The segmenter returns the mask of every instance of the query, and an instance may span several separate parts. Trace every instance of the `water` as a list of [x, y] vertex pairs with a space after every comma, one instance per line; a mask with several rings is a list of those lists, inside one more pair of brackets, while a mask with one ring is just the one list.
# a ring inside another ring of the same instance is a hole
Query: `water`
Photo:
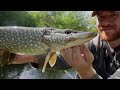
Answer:
[[4, 66], [2, 72], [3, 70], [3, 77], [1, 78], [6, 79], [73, 79], [76, 73], [74, 69], [71, 68], [66, 70], [61, 70], [49, 68], [46, 69], [45, 73], [43, 73], [41, 72], [42, 68], [38, 69], [34, 68], [29, 64], [31, 63], [28, 63], [24, 64], [10, 65]]

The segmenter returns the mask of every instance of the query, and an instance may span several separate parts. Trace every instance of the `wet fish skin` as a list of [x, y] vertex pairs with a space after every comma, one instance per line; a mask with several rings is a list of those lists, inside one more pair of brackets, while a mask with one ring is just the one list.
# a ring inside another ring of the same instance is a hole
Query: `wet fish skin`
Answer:
[[44, 27], [30, 27], [12, 26], [7, 26], [3, 27], [0, 27], [0, 49], [4, 49], [9, 51], [10, 52], [18, 54], [27, 55], [35, 55], [48, 53], [47, 52], [49, 49], [51, 52], [55, 52], [63, 49], [75, 46], [80, 45], [87, 42], [96, 36], [96, 34], [91, 32], [72, 32], [68, 34], [64, 33], [66, 31], [63, 29], [50, 28]]

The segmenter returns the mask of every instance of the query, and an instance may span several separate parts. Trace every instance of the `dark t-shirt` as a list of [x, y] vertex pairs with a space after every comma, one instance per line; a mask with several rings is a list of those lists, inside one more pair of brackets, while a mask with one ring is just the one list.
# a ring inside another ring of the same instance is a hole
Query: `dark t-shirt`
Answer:
[[87, 45], [92, 53], [93, 53], [95, 60], [94, 58], [93, 66], [98, 74], [104, 79], [106, 79], [116, 71], [120, 66], [120, 46], [116, 47], [114, 50], [114, 52], [111, 52], [109, 45], [107, 42], [100, 40], [99, 36], [96, 36], [94, 39], [87, 43]]

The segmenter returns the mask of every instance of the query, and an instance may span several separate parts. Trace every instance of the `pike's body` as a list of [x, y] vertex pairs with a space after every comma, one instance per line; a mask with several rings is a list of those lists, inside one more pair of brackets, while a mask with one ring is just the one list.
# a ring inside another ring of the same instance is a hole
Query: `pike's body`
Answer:
[[25, 27], [16, 27], [13, 26], [9, 27], [0, 27], [0, 49], [5, 49], [13, 53], [21, 54], [26, 55], [32, 55], [43, 54], [50, 50], [53, 52], [58, 51], [62, 49], [71, 47], [82, 44], [92, 39], [95, 35], [94, 33], [88, 32], [73, 33], [67, 34], [62, 32], [64, 31], [59, 32], [61, 31], [56, 32], [56, 30], [52, 30], [51, 28], [41, 28]]

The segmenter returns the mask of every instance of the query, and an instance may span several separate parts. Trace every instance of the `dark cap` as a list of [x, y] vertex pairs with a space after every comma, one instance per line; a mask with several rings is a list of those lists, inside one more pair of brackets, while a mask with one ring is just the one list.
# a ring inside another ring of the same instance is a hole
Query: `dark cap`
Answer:
[[[100, 14], [100, 12], [105, 12], [103, 11], [93, 11], [92, 13], [92, 17], [93, 17], [98, 14]], [[109, 11], [112, 12], [119, 12], [120, 14], [120, 11]]]
[[92, 13], [92, 17], [94, 17], [97, 13], [97, 11], [93, 11]]

